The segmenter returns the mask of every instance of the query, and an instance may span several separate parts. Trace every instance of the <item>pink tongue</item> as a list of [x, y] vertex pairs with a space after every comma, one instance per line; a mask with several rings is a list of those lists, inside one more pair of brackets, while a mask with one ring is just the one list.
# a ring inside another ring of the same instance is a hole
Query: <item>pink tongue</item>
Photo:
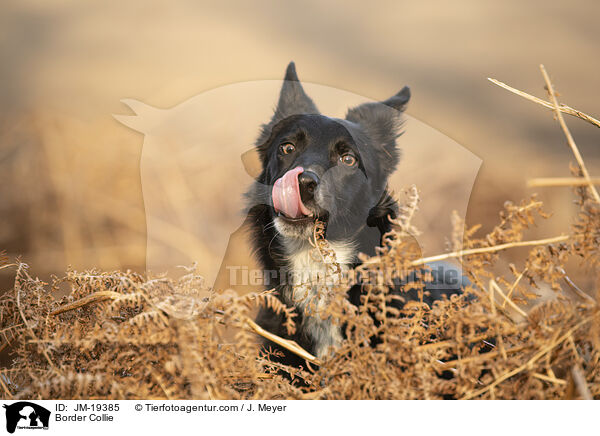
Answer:
[[301, 167], [297, 167], [284, 174], [281, 178], [277, 179], [273, 187], [272, 193], [273, 205], [276, 212], [280, 212], [291, 218], [298, 218], [302, 216], [310, 215], [311, 211], [304, 206], [301, 199], [298, 180], [298, 176], [305, 170]]

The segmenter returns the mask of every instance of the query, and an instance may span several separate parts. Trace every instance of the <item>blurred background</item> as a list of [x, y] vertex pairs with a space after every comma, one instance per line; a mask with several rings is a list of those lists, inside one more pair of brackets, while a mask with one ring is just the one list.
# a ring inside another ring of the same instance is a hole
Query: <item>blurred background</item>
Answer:
[[[482, 223], [484, 232], [497, 223], [497, 213], [506, 200], [518, 201], [536, 191], [554, 217], [528, 234], [531, 238], [553, 236], [566, 232], [574, 211], [569, 188], [526, 188], [526, 180], [533, 177], [569, 176], [568, 163], [573, 160], [561, 130], [549, 111], [492, 85], [486, 78], [493, 77], [532, 94], [546, 98], [538, 65], [544, 62], [564, 103], [597, 117], [600, 113], [598, 72], [600, 63], [598, 54], [600, 3], [594, 0], [563, 2], [531, 1], [482, 2], [478, 1], [378, 2], [307, 1], [300, 6], [282, 2], [131, 1], [127, 2], [5, 0], [0, 7], [0, 246], [10, 257], [21, 256], [42, 279], [65, 272], [65, 267], [144, 270], [146, 258], [146, 221], [140, 171], [144, 135], [117, 122], [111, 114], [133, 114], [120, 100], [131, 97], [157, 108], [170, 108], [211, 89], [238, 82], [281, 78], [288, 61], [295, 60], [301, 80], [337, 88], [376, 100], [385, 99], [406, 84], [413, 90], [408, 114], [463, 146], [483, 161], [466, 211], [468, 223]], [[568, 123], [593, 176], [600, 176], [600, 130], [569, 116]], [[445, 172], [452, 172], [453, 162], [428, 157], [429, 164], [443, 181]], [[433, 205], [449, 194], [441, 188], [421, 200]], [[11, 273], [0, 269], [0, 285], [11, 287]], [[224, 138], [230, 138], [236, 127], [223, 122]], [[439, 220], [449, 223], [450, 210], [439, 210]], [[223, 206], [224, 213], [232, 209], [232, 203]], [[276, 94], [267, 96], [274, 106]], [[236, 139], [242, 146], [245, 136]]]

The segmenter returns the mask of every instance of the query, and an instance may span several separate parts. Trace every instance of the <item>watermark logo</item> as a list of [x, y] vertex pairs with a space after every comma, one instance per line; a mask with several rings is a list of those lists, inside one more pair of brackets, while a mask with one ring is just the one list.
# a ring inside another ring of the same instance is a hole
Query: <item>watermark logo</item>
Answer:
[[[263, 275], [256, 263], [245, 223], [247, 219], [243, 211], [248, 207], [248, 200], [244, 195], [255, 182], [264, 165], [254, 144], [261, 126], [273, 116], [273, 104], [277, 101], [282, 81], [254, 81], [228, 85], [199, 94], [171, 108], [161, 109], [133, 99], [122, 100], [135, 114], [114, 116], [118, 121], [144, 135], [140, 166], [147, 230], [147, 270], [178, 274], [177, 266], [195, 264], [207, 283], [221, 289], [243, 287], [236, 290], [250, 291]], [[417, 185], [421, 201], [413, 224], [422, 231], [420, 235], [413, 235], [416, 243], [427, 253], [438, 253], [446, 250], [449, 235], [453, 232], [450, 216], [454, 210], [461, 219], [465, 217], [472, 188], [482, 160], [459, 144], [422, 122], [404, 114], [404, 133], [397, 139], [402, 155], [398, 170], [389, 177], [388, 189], [398, 195], [410, 186]], [[321, 113], [342, 119], [347, 109], [374, 102], [364, 97], [331, 87], [303, 82], [303, 86], [318, 105]], [[370, 166], [366, 165], [366, 177], [371, 179]], [[264, 185], [265, 192], [271, 192], [272, 187]], [[269, 277], [280, 272], [267, 271]], [[462, 235], [457, 234], [455, 240], [462, 241]], [[354, 218], [350, 210], [347, 219]], [[346, 224], [340, 218], [340, 227]]]
[[6, 428], [9, 433], [14, 433], [16, 429], [26, 429], [30, 430], [41, 429], [48, 430], [51, 412], [45, 408], [32, 402], [22, 401], [8, 405], [4, 405], [6, 417]]
[[442, 262], [436, 262], [421, 270], [419, 274], [413, 271], [396, 270], [376, 271], [366, 271], [361, 273], [355, 270], [349, 270], [340, 276], [336, 275], [326, 274], [324, 270], [318, 270], [313, 268], [299, 269], [291, 271], [284, 268], [278, 269], [255, 269], [240, 265], [228, 265], [227, 269], [229, 273], [228, 281], [232, 287], [245, 286], [270, 288], [278, 285], [297, 286], [309, 285], [314, 286], [335, 286], [339, 285], [352, 286], [358, 284], [375, 286], [384, 284], [393, 285], [397, 287], [410, 287], [411, 283], [423, 280], [429, 290], [452, 290], [457, 291], [466, 284], [460, 268], [451, 264]]

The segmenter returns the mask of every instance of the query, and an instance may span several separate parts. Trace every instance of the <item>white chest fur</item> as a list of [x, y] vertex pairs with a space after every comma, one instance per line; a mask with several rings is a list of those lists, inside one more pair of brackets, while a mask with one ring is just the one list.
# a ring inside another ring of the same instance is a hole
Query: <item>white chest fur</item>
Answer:
[[[315, 353], [321, 358], [340, 345], [342, 338], [340, 327], [329, 317], [323, 315], [331, 300], [333, 287], [339, 284], [340, 276], [328, 274], [328, 265], [316, 248], [305, 242], [292, 244], [286, 247], [286, 251], [290, 272], [286, 294], [284, 296], [289, 303], [294, 305], [303, 315], [303, 320], [300, 328], [311, 338], [315, 345]], [[342, 273], [347, 270], [349, 265], [355, 261], [356, 249], [354, 244], [350, 242], [330, 242], [330, 247], [335, 254], [336, 262], [341, 268]]]

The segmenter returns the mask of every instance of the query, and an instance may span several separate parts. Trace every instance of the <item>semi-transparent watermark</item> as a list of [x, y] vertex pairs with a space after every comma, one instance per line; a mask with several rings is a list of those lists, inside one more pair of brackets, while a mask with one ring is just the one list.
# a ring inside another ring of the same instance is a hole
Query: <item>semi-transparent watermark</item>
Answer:
[[[262, 170], [262, 163], [254, 146], [262, 125], [271, 120], [281, 87], [281, 81], [268, 80], [238, 83], [216, 88], [195, 96], [170, 109], [159, 109], [133, 99], [122, 100], [136, 114], [115, 116], [121, 123], [145, 135], [140, 163], [147, 227], [147, 269], [155, 272], [174, 271], [178, 265], [197, 264], [199, 273], [219, 288], [260, 288], [273, 283], [300, 283], [316, 279], [320, 271], [295, 271], [290, 278], [290, 272], [263, 270], [256, 261], [245, 224], [247, 205], [244, 195]], [[464, 219], [475, 178], [482, 161], [464, 147], [427, 125], [404, 113], [403, 134], [396, 140], [402, 156], [397, 169], [388, 180], [388, 189], [399, 195], [410, 185], [416, 185], [420, 195], [419, 209], [412, 223], [422, 231], [412, 236], [424, 253], [437, 254], [445, 251], [452, 229], [450, 217], [453, 210]], [[321, 113], [330, 117], [344, 119], [346, 109], [372, 101], [362, 96], [331, 87], [302, 82], [302, 86], [317, 104]], [[441, 278], [432, 281], [448, 286], [459, 285], [462, 277], [459, 264], [439, 272]], [[355, 277], [347, 279], [388, 283], [389, 277]], [[454, 235], [460, 241], [462, 235]]]

